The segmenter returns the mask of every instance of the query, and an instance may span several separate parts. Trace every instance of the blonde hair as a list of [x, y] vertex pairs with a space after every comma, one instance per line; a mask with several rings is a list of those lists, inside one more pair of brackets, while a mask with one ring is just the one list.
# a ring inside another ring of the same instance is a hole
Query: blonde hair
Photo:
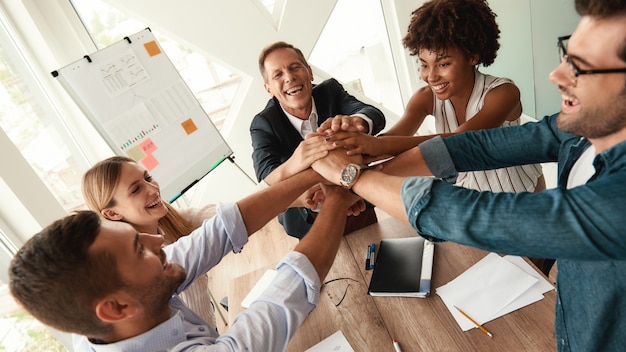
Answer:
[[[88, 208], [97, 213], [104, 218], [101, 212], [104, 209], [114, 206], [116, 202], [113, 196], [121, 175], [121, 168], [124, 163], [137, 163], [132, 159], [121, 156], [113, 156], [97, 163], [92, 167], [83, 175], [82, 184], [82, 191], [84, 199]], [[169, 243], [174, 242], [179, 238], [189, 234], [194, 228], [191, 223], [184, 218], [178, 211], [167, 202], [162, 201], [168, 210], [166, 215], [158, 220], [158, 226], [165, 238]]]

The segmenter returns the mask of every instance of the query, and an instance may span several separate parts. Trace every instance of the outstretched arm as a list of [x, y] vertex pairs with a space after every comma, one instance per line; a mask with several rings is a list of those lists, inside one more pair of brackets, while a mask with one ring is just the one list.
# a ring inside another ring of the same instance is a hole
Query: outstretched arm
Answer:
[[344, 215], [350, 205], [357, 201], [358, 197], [338, 186], [327, 186], [323, 186], [326, 197], [324, 205], [319, 214], [310, 231], [298, 244], [293, 250], [303, 253], [313, 265], [322, 281], [330, 269], [332, 265], [342, 237], [346, 219]]
[[382, 164], [381, 169], [386, 174], [398, 176], [433, 176], [433, 174], [426, 163], [419, 147], [414, 147], [398, 155], [392, 159]]
[[522, 112], [519, 89], [513, 83], [504, 83], [489, 91], [485, 98], [483, 106], [469, 121], [465, 115], [458, 117], [459, 127], [450, 133], [415, 136], [414, 135], [423, 122], [426, 116], [433, 112], [433, 98], [432, 91], [426, 87], [419, 90], [412, 96], [408, 103], [402, 118], [383, 135], [375, 138], [370, 136], [360, 136], [348, 133], [338, 133], [332, 136], [335, 146], [346, 148], [348, 154], [366, 154], [380, 158], [397, 155], [416, 147], [421, 143], [436, 136], [446, 137], [468, 131], [494, 128], [499, 127], [506, 121], [516, 120]]
[[[352, 188], [354, 192], [376, 206], [382, 209], [389, 214], [403, 221], [408, 222], [402, 201], [400, 191], [404, 178], [390, 175], [374, 170], [366, 170], [361, 175]], [[332, 151], [326, 158], [316, 161], [311, 167], [330, 182], [338, 185], [341, 176], [341, 172], [350, 162], [346, 155], [339, 151]]]
[[323, 180], [316, 172], [311, 169], [306, 170], [253, 194], [246, 197], [237, 202], [240, 212], [249, 235], [263, 227], [269, 221], [288, 208], [291, 203], [300, 195], [315, 184]]
[[[288, 342], [311, 311], [318, 304], [321, 283], [332, 266], [342, 239], [346, 218], [344, 214], [349, 205], [355, 201], [355, 196], [337, 186], [329, 186], [324, 189], [327, 195], [327, 200], [308, 234], [298, 243], [293, 252], [288, 253], [277, 266], [277, 275], [269, 288], [244, 312], [238, 315], [227, 332], [216, 340], [216, 344], [222, 344], [233, 350], [251, 349], [266, 351], [280, 351], [285, 349]], [[250, 334], [251, 328], [263, 326], [262, 334]]]

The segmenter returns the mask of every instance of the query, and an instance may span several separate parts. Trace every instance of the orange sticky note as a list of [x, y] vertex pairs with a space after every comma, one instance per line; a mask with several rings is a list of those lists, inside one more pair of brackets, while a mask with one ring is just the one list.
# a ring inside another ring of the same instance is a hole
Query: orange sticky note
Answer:
[[149, 138], [140, 143], [140, 146], [144, 153], [149, 155], [150, 154], [151, 154], [158, 149], [156, 145], [152, 140], [153, 139]]
[[194, 132], [198, 129], [197, 127], [191, 118], [181, 123], [181, 125], [185, 131], [188, 135]]
[[145, 42], [144, 46], [147, 52], [151, 57], [157, 55], [161, 53], [161, 51], [156, 41], [151, 41], [146, 43]]
[[155, 155], [150, 154], [141, 160], [141, 162], [145, 168], [149, 171], [151, 171], [159, 165], [159, 164], [158, 160], [153, 156]]

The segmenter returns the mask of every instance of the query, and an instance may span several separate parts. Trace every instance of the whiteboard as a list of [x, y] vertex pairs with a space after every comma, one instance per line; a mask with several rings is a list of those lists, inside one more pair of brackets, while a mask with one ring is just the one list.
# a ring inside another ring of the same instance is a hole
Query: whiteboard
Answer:
[[145, 29], [105, 48], [82, 58], [52, 73], [81, 109], [116, 154], [130, 157], [145, 167], [161, 185], [161, 197], [172, 202], [231, 155], [232, 151], [171, 62], [149, 29]]

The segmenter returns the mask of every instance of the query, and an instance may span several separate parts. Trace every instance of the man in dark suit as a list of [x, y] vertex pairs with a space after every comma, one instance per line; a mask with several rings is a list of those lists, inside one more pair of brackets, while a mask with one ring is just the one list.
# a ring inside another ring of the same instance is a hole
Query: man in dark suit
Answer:
[[[265, 48], [261, 53], [259, 59], [259, 68], [264, 80], [264, 87], [272, 97], [264, 109], [254, 117], [250, 129], [253, 148], [253, 160], [257, 179], [270, 185], [309, 167], [314, 161], [326, 155], [327, 151], [335, 147], [323, 134], [314, 133], [324, 120], [333, 119], [342, 122], [342, 128], [373, 134], [380, 132], [385, 126], [385, 117], [379, 109], [364, 103], [347, 93], [341, 84], [333, 78], [316, 85], [312, 85], [313, 77], [312, 71], [302, 52], [289, 43], [277, 42]], [[308, 232], [316, 216], [316, 208], [323, 203], [323, 195], [318, 184], [306, 192], [284, 213], [279, 216], [279, 221], [290, 236], [301, 238]], [[363, 201], [354, 205], [346, 224], [345, 234], [378, 221], [372, 206], [366, 207]]]

